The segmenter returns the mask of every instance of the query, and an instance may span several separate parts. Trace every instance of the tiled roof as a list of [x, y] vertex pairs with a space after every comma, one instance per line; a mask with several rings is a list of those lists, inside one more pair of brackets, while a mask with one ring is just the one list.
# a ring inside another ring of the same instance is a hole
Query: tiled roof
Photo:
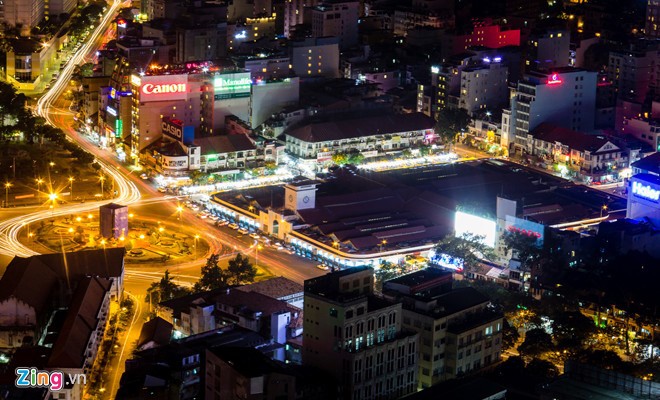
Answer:
[[283, 297], [303, 292], [304, 290], [303, 286], [285, 277], [277, 277], [239, 287], [236, 289], [241, 291], [258, 293], [275, 299], [279, 299]]
[[435, 123], [433, 119], [421, 113], [413, 113], [409, 114], [391, 114], [348, 119], [338, 119], [333, 121], [323, 122], [312, 122], [291, 130], [285, 135], [307, 142], [311, 143], [354, 138], [376, 135], [393, 134], [405, 132], [430, 129], [434, 128]]
[[52, 353], [48, 363], [48, 368], [82, 368], [86, 357], [85, 354], [90, 337], [96, 328], [98, 322], [97, 317], [107, 293], [110, 289], [112, 284], [109, 280], [95, 277], [88, 277], [81, 280], [75, 292], [64, 324], [53, 347]]
[[224, 154], [233, 152], [242, 151], [254, 150], [257, 148], [250, 139], [244, 134], [233, 134], [231, 135], [223, 135], [200, 138], [195, 138], [195, 144], [201, 147], [201, 151], [202, 155]]
[[96, 276], [104, 278], [114, 278], [123, 275], [124, 258], [125, 248], [111, 248], [103, 250], [89, 250], [62, 254], [62, 253], [45, 254], [34, 256], [28, 258], [14, 257], [8, 266], [5, 273], [0, 281], [0, 301], [13, 296], [32, 306], [38, 312], [46, 307], [55, 284], [62, 281], [65, 286], [75, 286], [78, 281], [88, 276]]
[[138, 348], [152, 341], [159, 345], [161, 345], [169, 343], [173, 327], [171, 323], [159, 317], [157, 317], [150, 320], [143, 325], [137, 344]]
[[609, 141], [603, 136], [589, 135], [582, 132], [575, 131], [548, 123], [544, 123], [535, 128], [531, 133], [536, 139], [551, 143], [558, 142], [572, 149], [582, 151], [596, 152], [605, 145]]

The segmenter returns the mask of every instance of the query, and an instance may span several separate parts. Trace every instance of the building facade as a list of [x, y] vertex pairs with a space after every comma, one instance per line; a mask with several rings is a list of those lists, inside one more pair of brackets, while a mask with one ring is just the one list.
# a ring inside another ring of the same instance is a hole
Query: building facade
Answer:
[[305, 282], [303, 338], [303, 364], [317, 367], [326, 371], [339, 381], [342, 399], [395, 399], [414, 392], [417, 386], [418, 352], [418, 335], [402, 330], [402, 309], [400, 303], [391, 303], [373, 295], [374, 274], [370, 267], [358, 267], [352, 269], [331, 273]]
[[359, 1], [332, 0], [327, 0], [311, 9], [312, 37], [324, 37], [333, 36], [339, 38], [339, 46], [342, 50], [358, 44], [358, 17]]

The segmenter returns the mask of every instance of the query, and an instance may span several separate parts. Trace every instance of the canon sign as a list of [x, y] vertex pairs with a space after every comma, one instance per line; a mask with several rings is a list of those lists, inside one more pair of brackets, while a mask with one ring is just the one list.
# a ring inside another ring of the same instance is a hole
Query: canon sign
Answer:
[[162, 121], [161, 127], [164, 134], [180, 141], [182, 140], [183, 135], [183, 131], [182, 127], [171, 122], [166, 121]]
[[174, 84], [176, 83], [168, 84], [155, 84], [147, 83], [142, 86], [142, 93], [149, 95], [153, 94], [176, 93], [186, 93], [186, 84], [184, 83]]

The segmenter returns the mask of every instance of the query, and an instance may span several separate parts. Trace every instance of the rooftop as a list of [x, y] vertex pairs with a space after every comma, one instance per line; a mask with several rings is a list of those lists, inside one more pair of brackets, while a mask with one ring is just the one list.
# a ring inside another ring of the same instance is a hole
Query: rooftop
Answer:
[[171, 337], [173, 325], [169, 322], [160, 317], [156, 317], [144, 323], [144, 324], [140, 333], [140, 336], [137, 342], [137, 347], [139, 348], [150, 342], [154, 342], [157, 345], [163, 345], [169, 343]]
[[632, 163], [632, 167], [639, 169], [649, 174], [660, 175], [660, 152], [656, 152], [650, 155]]
[[569, 148], [581, 151], [588, 151], [592, 153], [598, 152], [609, 141], [603, 136], [590, 135], [585, 133], [576, 131], [548, 123], [542, 123], [531, 132], [533, 136], [542, 141], [553, 143], [560, 143], [569, 147]]
[[223, 154], [241, 151], [255, 150], [257, 148], [254, 144], [246, 135], [240, 134], [234, 134], [230, 135], [224, 135], [196, 138], [195, 139], [195, 144], [201, 147], [201, 151], [202, 155], [207, 155]]
[[243, 286], [236, 288], [238, 290], [257, 293], [276, 299], [303, 292], [304, 290], [303, 286], [287, 278], [281, 276]]
[[286, 133], [286, 135], [303, 141], [312, 143], [336, 140], [355, 138], [366, 136], [391, 134], [431, 129], [435, 126], [434, 120], [421, 113], [414, 113], [410, 114], [393, 114], [347, 119], [341, 119], [332, 121], [307, 123]]

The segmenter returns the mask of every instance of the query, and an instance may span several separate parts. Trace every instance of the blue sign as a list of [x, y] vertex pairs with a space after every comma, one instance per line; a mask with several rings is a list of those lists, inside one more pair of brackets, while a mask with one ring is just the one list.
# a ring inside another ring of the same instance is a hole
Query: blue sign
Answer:
[[660, 201], [660, 190], [655, 189], [651, 186], [637, 181], [632, 181], [632, 192], [635, 196], [640, 197], [644, 199], [656, 202]]

